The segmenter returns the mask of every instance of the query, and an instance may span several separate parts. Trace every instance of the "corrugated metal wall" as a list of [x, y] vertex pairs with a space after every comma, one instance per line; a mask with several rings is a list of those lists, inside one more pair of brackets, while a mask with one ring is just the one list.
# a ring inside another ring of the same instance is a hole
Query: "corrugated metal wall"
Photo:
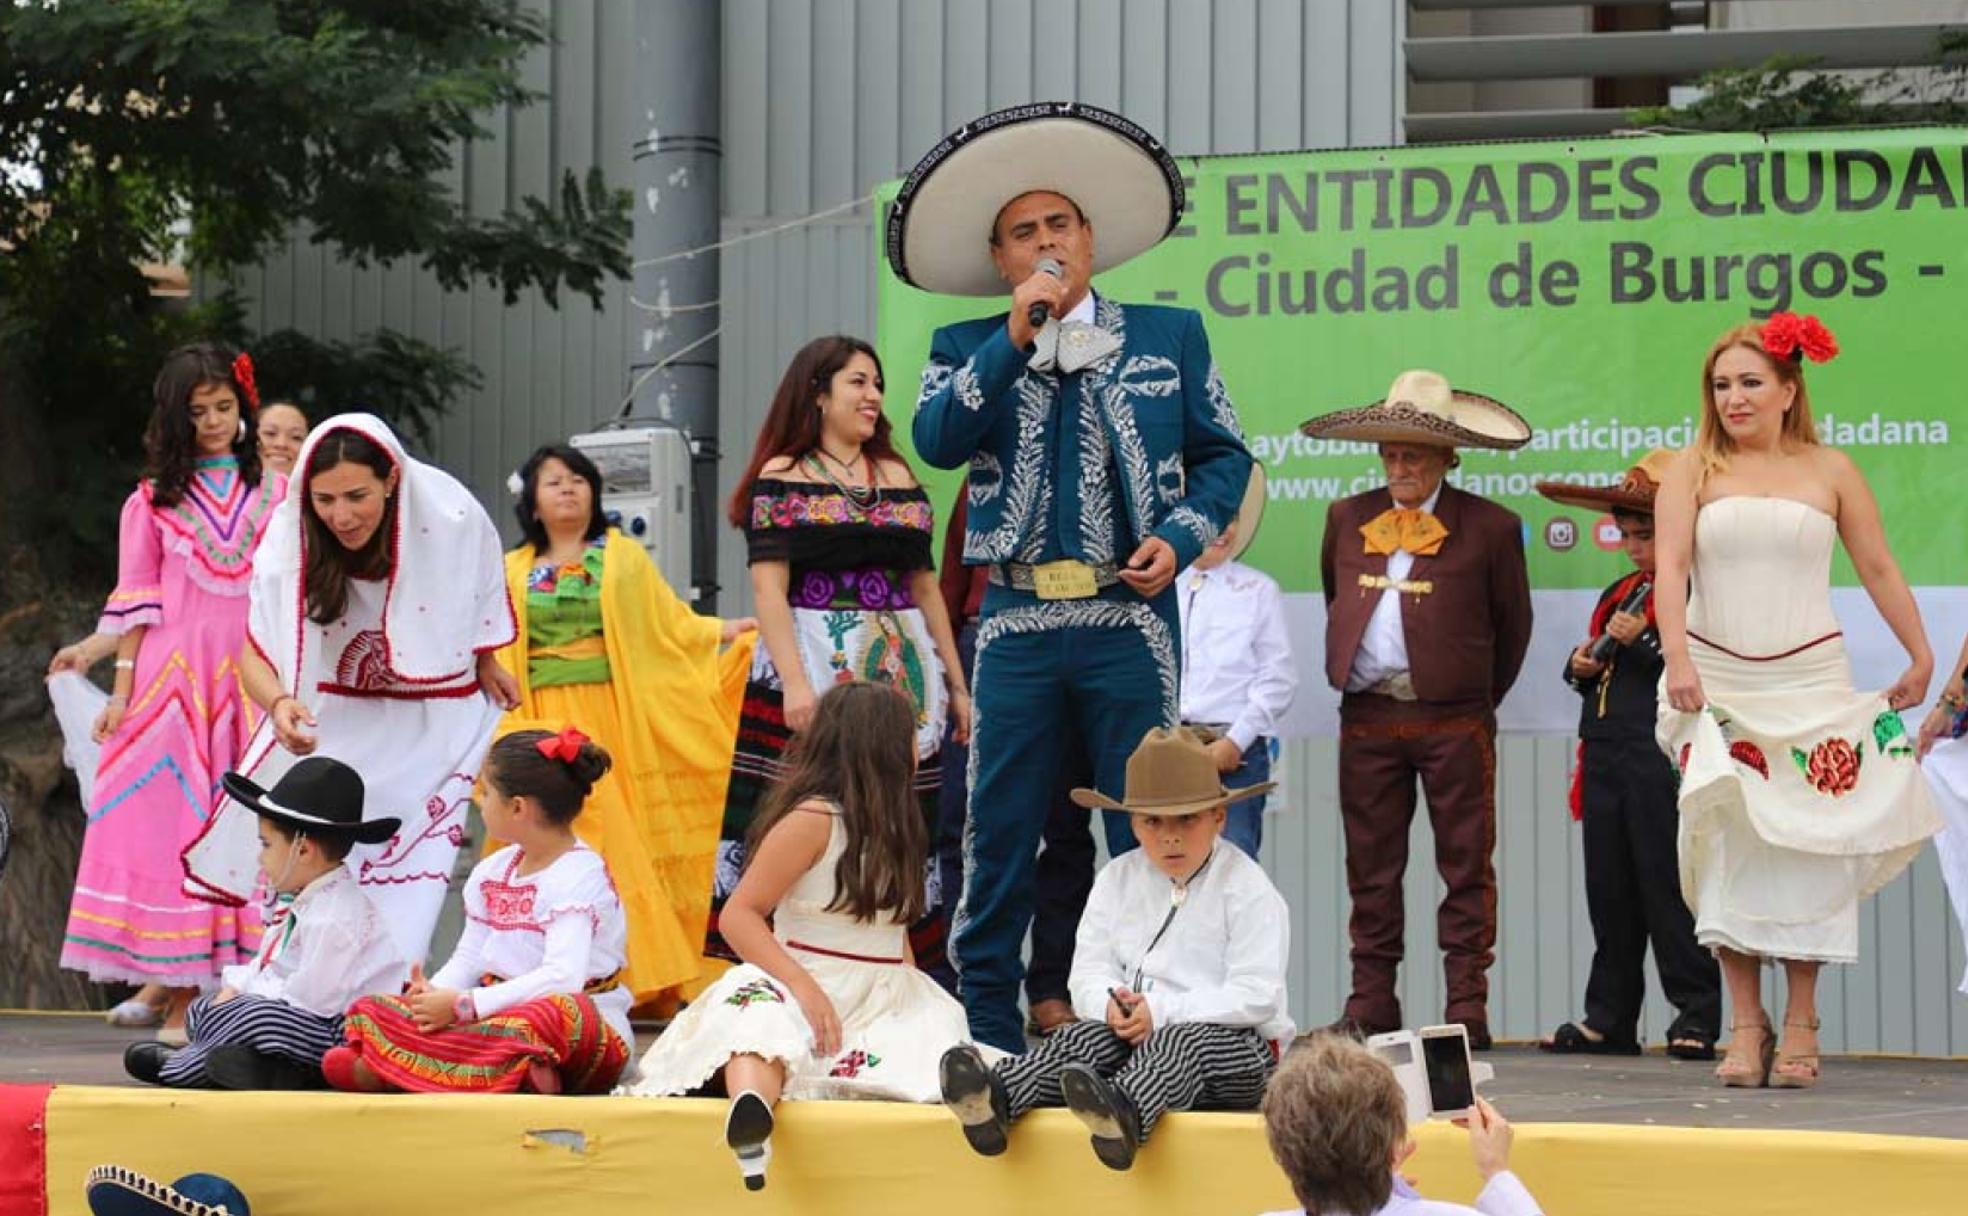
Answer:
[[[1184, 155], [1393, 143], [1400, 105], [1399, 4], [1366, 0], [724, 0], [725, 236], [742, 239], [722, 253], [721, 433], [727, 494], [786, 358], [806, 339], [832, 330], [873, 335], [875, 241], [867, 207], [763, 236], [788, 222], [860, 197], [905, 169], [952, 125], [989, 109], [1039, 98], [1071, 97], [1121, 110]], [[503, 477], [537, 441], [581, 430], [614, 411], [624, 393], [629, 305], [618, 287], [603, 310], [568, 301], [558, 313], [531, 298], [508, 310], [493, 290], [447, 294], [413, 268], [355, 270], [300, 240], [247, 282], [259, 322], [343, 339], [381, 322], [469, 353], [487, 380], [441, 427], [434, 454], [504, 512]], [[1578, 1012], [1591, 940], [1584, 910], [1577, 830], [1564, 811], [1569, 739], [1506, 739], [1499, 760], [1500, 947], [1493, 979], [1493, 1020], [1499, 1034], [1527, 1038]], [[474, 209], [494, 213], [520, 194], [543, 192], [562, 170], [599, 163], [617, 184], [630, 182], [634, 10], [592, 0], [525, 0], [550, 16], [559, 43], [529, 65], [529, 81], [550, 99], [525, 111], [490, 115], [491, 138], [475, 144], [453, 183]], [[1828, 970], [1823, 1000], [1827, 1048], [1968, 1054], [1968, 1002], [1953, 995], [1964, 955], [1931, 855], [1862, 911], [1862, 963]], [[1267, 860], [1296, 913], [1292, 998], [1301, 1023], [1332, 1018], [1347, 988], [1344, 886], [1332, 741], [1288, 746], [1281, 811], [1268, 822]], [[1407, 890], [1410, 957], [1402, 994], [1410, 1022], [1428, 1021], [1441, 1012], [1433, 910], [1439, 893], [1424, 816], [1418, 816]], [[727, 614], [749, 604], [741, 552], [727, 532], [718, 563]], [[1655, 996], [1647, 1026], [1657, 1036], [1667, 1020]], [[912, 385], [915, 368], [890, 368], [893, 384]]]

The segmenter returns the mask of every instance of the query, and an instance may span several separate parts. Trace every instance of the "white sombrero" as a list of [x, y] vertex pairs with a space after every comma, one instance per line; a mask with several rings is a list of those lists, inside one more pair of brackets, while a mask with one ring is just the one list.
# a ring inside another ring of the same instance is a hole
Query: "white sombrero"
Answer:
[[1338, 410], [1304, 422], [1299, 429], [1309, 437], [1374, 443], [1402, 442], [1451, 447], [1516, 449], [1531, 439], [1531, 427], [1523, 417], [1499, 401], [1485, 395], [1452, 388], [1446, 378], [1433, 371], [1418, 369], [1400, 373], [1383, 399], [1367, 406]]
[[988, 297], [1009, 291], [990, 257], [989, 243], [997, 216], [1008, 202], [1033, 191], [1052, 191], [1074, 201], [1096, 232], [1093, 272], [1108, 270], [1154, 247], [1178, 224], [1186, 198], [1181, 173], [1172, 157], [1152, 135], [1118, 114], [1076, 102], [1045, 102], [999, 110], [964, 125], [935, 146], [910, 172], [888, 216], [886, 254], [897, 277], [928, 292]]

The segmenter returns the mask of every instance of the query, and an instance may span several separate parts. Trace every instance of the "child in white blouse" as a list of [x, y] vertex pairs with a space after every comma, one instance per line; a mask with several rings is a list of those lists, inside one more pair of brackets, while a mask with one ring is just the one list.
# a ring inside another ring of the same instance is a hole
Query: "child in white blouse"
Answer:
[[427, 980], [417, 968], [404, 995], [367, 997], [350, 1007], [344, 1044], [327, 1053], [321, 1065], [331, 1085], [362, 1091], [601, 1093], [614, 1086], [633, 1048], [629, 992], [621, 983], [627, 929], [622, 906], [603, 860], [577, 838], [571, 825], [595, 783], [611, 765], [608, 753], [571, 727], [560, 732], [516, 731], [496, 741], [486, 759], [481, 810], [491, 835], [514, 842], [478, 863], [465, 886], [466, 928], [449, 962]]
[[227, 794], [259, 817], [260, 867], [276, 905], [255, 956], [246, 963], [224, 968], [220, 991], [196, 999], [187, 1010], [187, 1045], [176, 1049], [154, 1042], [133, 1043], [125, 1052], [125, 1069], [138, 1079], [167, 1086], [239, 1089], [320, 1088], [319, 1059], [341, 1036], [345, 1007], [360, 994], [400, 986], [406, 968], [380, 915], [343, 861], [354, 844], [385, 842], [399, 829], [398, 818], [363, 820], [364, 786], [357, 772], [326, 756], [301, 759], [269, 791], [234, 772], [222, 777]]
[[1094, 790], [1074, 790], [1079, 805], [1127, 812], [1140, 847], [1114, 859], [1098, 875], [1080, 924], [1069, 985], [1080, 1021], [1059, 1027], [1032, 1052], [990, 1065], [973, 1045], [953, 1046], [940, 1061], [940, 1090], [974, 1150], [988, 1156], [1004, 1152], [1011, 1121], [1033, 1107], [1065, 1104], [1088, 1126], [1096, 1156], [1112, 1169], [1127, 1170], [1159, 1118], [1171, 1109], [1255, 1109], [1293, 1027], [1286, 1011], [1288, 907], [1260, 866], [1240, 849], [1221, 841], [1228, 803], [1270, 791], [1271, 782], [1227, 791], [1204, 737], [1188, 728], [1156, 729], [1147, 734], [1127, 764], [1125, 798], [1118, 803]]

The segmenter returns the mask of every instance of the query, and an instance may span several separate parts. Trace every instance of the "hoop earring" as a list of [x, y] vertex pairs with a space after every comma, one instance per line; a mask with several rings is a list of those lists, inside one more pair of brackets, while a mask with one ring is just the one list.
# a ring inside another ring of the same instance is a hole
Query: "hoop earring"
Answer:
[[243, 418], [238, 422], [238, 430], [237, 439], [242, 440], [246, 437], [248, 432], [246, 424]]

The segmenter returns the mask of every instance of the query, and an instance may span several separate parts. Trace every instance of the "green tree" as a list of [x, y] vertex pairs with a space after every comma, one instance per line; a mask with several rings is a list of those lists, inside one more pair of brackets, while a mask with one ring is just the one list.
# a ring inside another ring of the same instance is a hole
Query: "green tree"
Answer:
[[1639, 108], [1628, 113], [1638, 126], [1701, 131], [1769, 131], [1805, 128], [1968, 123], [1968, 33], [1947, 33], [1940, 38], [1936, 66], [1862, 73], [1824, 71], [1809, 57], [1777, 56], [1758, 66], [1716, 70], [1700, 78], [1700, 96], [1688, 105]]
[[[537, 100], [520, 82], [521, 60], [550, 37], [540, 18], [503, 0], [18, 0], [0, 7], [0, 543], [28, 538], [50, 574], [102, 577], [113, 554], [115, 509], [136, 471], [151, 379], [164, 351], [195, 336], [222, 336], [254, 350], [262, 392], [340, 407], [361, 403], [420, 433], [478, 373], [457, 355], [386, 330], [327, 345], [298, 332], [248, 334], [227, 273], [258, 262], [296, 230], [358, 265], [410, 259], [452, 289], [494, 282], [510, 301], [535, 288], [552, 304], [568, 291], [599, 304], [608, 281], [629, 274], [628, 193], [568, 172], [552, 199], [525, 199], [505, 215], [470, 215], [441, 181], [492, 108]], [[182, 263], [206, 289], [193, 304], [160, 304], [142, 265]]]

